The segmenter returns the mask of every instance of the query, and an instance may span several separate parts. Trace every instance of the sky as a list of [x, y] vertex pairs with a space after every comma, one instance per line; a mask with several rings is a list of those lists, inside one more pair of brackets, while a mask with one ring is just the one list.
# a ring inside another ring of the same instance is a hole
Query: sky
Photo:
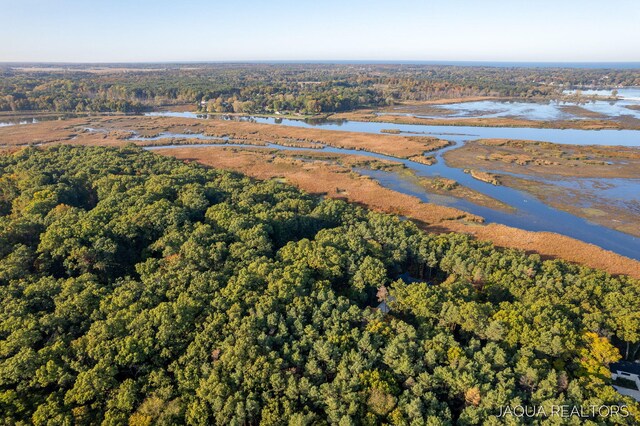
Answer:
[[270, 0], [226, 1], [202, 0], [0, 0], [0, 62], [137, 62], [319, 60], [495, 61], [566, 62], [640, 62], [640, 0], [395, 0], [391, 1], [331, 0], [316, 1]]

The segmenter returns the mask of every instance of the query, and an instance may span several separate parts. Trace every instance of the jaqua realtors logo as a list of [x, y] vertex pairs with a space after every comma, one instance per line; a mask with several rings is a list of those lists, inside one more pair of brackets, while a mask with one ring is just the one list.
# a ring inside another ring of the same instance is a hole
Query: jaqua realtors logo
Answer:
[[599, 405], [579, 406], [563, 405], [539, 406], [535, 405], [529, 406], [516, 405], [500, 407], [499, 418], [508, 417], [528, 418], [543, 417], [558, 417], [567, 418], [572, 417], [589, 418], [628, 417], [630, 416], [630, 411], [626, 405]]

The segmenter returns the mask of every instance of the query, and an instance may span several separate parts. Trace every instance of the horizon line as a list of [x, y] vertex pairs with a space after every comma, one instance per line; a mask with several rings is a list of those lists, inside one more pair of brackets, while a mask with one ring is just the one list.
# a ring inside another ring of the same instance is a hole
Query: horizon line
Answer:
[[569, 61], [547, 60], [439, 60], [403, 59], [236, 59], [232, 60], [155, 60], [133, 61], [126, 60], [120, 61], [80, 61], [52, 60], [6, 61], [0, 60], [0, 64], [6, 65], [17, 64], [44, 64], [75, 65], [90, 64], [88, 65], [101, 64], [107, 65], [116, 64], [223, 64], [227, 63], [236, 64], [275, 63], [290, 63], [295, 64], [318, 63], [326, 63], [347, 64], [351, 63], [364, 64], [403, 64], [456, 63], [489, 63], [512, 64], [640, 64], [640, 60], [573, 60]]

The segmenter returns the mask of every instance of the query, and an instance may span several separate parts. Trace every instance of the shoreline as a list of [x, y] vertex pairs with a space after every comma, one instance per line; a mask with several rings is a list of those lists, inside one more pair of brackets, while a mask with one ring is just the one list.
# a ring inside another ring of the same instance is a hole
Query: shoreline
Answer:
[[[172, 149], [172, 155], [176, 157], [180, 149], [190, 154], [185, 159], [199, 161], [196, 154], [212, 150], [223, 150], [230, 152], [226, 168], [242, 172], [245, 166], [248, 174], [258, 178], [280, 177], [279, 168], [284, 168], [289, 175], [298, 179], [296, 186], [308, 192], [317, 193], [335, 192], [334, 196], [367, 206], [372, 209], [414, 218], [423, 224], [429, 232], [461, 232], [475, 235], [479, 239], [491, 241], [497, 245], [535, 251], [544, 256], [556, 257], [607, 271], [611, 273], [640, 277], [640, 262], [574, 238], [548, 232], [528, 231], [494, 223], [480, 225], [476, 216], [461, 210], [432, 203], [422, 203], [417, 198], [376, 185], [360, 183], [350, 190], [344, 187], [355, 184], [350, 180], [341, 179], [342, 184], [326, 186], [320, 191], [312, 187], [323, 183], [323, 178], [317, 173], [326, 171], [329, 167], [304, 172], [299, 165], [283, 163], [272, 158], [262, 157], [247, 166], [237, 162], [240, 157], [249, 155], [247, 149], [230, 147], [198, 148], [196, 153], [192, 147]], [[156, 134], [169, 130], [189, 131], [228, 137], [253, 143], [266, 140], [298, 144], [309, 149], [310, 144], [321, 142], [329, 145], [348, 146], [360, 145], [360, 149], [375, 152], [369, 142], [382, 143], [385, 148], [397, 151], [398, 147], [389, 146], [389, 140], [405, 141], [401, 151], [394, 154], [411, 155], [406, 144], [411, 138], [401, 136], [348, 133], [329, 130], [309, 129], [242, 122], [207, 121], [181, 118], [126, 116], [112, 116], [45, 122], [27, 126], [5, 127], [1, 133], [7, 141], [11, 138], [27, 140], [32, 143], [38, 136], [44, 137], [45, 144], [70, 144], [124, 146], [133, 142], [118, 136], [127, 135], [121, 129], [128, 126], [136, 128], [141, 134]], [[97, 126], [112, 126], [108, 133], [88, 133], [77, 130], [83, 126]], [[349, 175], [348, 171], [329, 170], [332, 177]], [[400, 200], [409, 203], [413, 209], [399, 210]], [[423, 152], [425, 144], [414, 141], [409, 144]], [[258, 166], [264, 167], [265, 176], [258, 176]], [[361, 192], [361, 188], [368, 188], [369, 194]], [[431, 138], [418, 138], [425, 142]], [[148, 145], [143, 142], [135, 145], [143, 146]], [[459, 221], [465, 217], [470, 220]]]
[[[417, 198], [382, 187], [371, 179], [352, 178], [351, 185], [344, 171], [323, 170], [312, 167], [306, 172], [295, 165], [286, 161], [275, 161], [265, 162], [262, 155], [228, 147], [179, 148], [155, 150], [158, 154], [171, 156], [188, 161], [195, 161], [208, 166], [240, 172], [261, 180], [280, 178], [309, 193], [343, 199], [366, 207], [376, 211], [400, 215], [413, 219], [426, 232], [443, 233], [455, 232], [469, 234], [482, 241], [489, 241], [500, 247], [521, 249], [529, 253], [536, 253], [546, 258], [560, 258], [567, 261], [606, 271], [615, 275], [626, 275], [640, 279], [640, 261], [635, 260], [580, 240], [552, 232], [540, 231], [530, 231], [495, 223], [484, 224], [473, 220], [462, 220], [454, 215], [436, 222], [429, 223], [426, 217], [438, 210], [447, 209], [448, 214], [457, 211], [465, 215], [463, 211], [430, 203], [422, 203]], [[339, 179], [328, 185], [322, 186], [321, 181]]]
[[[614, 202], [617, 198], [612, 195], [607, 198], [606, 191], [599, 192], [597, 188], [606, 189], [618, 181], [640, 182], [640, 147], [624, 147], [589, 145], [563, 145], [547, 142], [524, 140], [494, 139], [480, 139], [468, 142], [463, 146], [446, 152], [442, 157], [450, 166], [458, 168], [475, 168], [487, 173], [499, 175], [501, 183], [506, 186], [529, 193], [544, 203], [592, 222], [640, 238], [640, 232], [634, 224], [637, 220], [636, 206], [632, 198], [622, 205]], [[589, 182], [599, 182], [595, 189], [581, 186]], [[568, 186], [568, 181], [574, 184]]]
[[[259, 113], [231, 113], [203, 112], [193, 109], [192, 105], [179, 104], [172, 106], [163, 106], [141, 113], [99, 112], [14, 111], [10, 112], [0, 112], [0, 123], [3, 118], [9, 119], [26, 118], [75, 116], [80, 117], [131, 117], [142, 116], [146, 113], [189, 113], [219, 117], [254, 117], [295, 120], [306, 122], [320, 121], [339, 122], [345, 121], [386, 123], [391, 125], [400, 124], [448, 127], [464, 126], [469, 127], [521, 128], [544, 129], [609, 130], [640, 130], [640, 124], [633, 124], [621, 122], [605, 118], [595, 118], [564, 120], [535, 120], [515, 118], [425, 118], [406, 115], [382, 114], [382, 109], [365, 109], [335, 113], [325, 113], [316, 115]], [[468, 99], [454, 99], [447, 102], [435, 102], [431, 104], [424, 103], [424, 105], [441, 105], [458, 103], [473, 102]], [[627, 107], [634, 110], [640, 108], [640, 105]], [[596, 117], [594, 112], [591, 116]]]
[[377, 115], [377, 111], [369, 110], [363, 110], [356, 112], [340, 113], [331, 115], [326, 119], [338, 121], [343, 120], [365, 122], [373, 122], [393, 124], [403, 124], [447, 127], [448, 126], [489, 127], [520, 128], [557, 129], [596, 130], [640, 130], [640, 125], [630, 125], [610, 120], [565, 120], [543, 121], [509, 118], [425, 118], [397, 115]]

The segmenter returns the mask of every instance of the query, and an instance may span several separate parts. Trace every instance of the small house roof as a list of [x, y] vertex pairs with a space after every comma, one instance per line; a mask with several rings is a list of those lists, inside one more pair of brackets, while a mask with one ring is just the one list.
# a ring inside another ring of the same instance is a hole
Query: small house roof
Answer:
[[390, 312], [390, 309], [388, 305], [383, 301], [377, 307], [381, 312], [385, 313], [385, 314]]
[[618, 362], [610, 364], [610, 371], [619, 371], [639, 375], [640, 377], [640, 363], [624, 361], [620, 361], [622, 362]]

